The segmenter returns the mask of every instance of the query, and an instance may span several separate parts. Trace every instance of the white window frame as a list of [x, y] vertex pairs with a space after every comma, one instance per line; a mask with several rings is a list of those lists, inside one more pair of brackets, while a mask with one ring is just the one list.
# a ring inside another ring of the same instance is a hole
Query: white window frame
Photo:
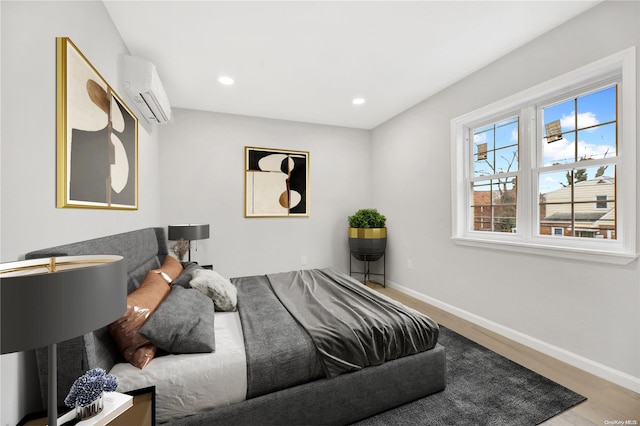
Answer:
[[[636, 251], [636, 72], [635, 47], [631, 47], [509, 97], [453, 119], [451, 123], [452, 151], [452, 239], [456, 244], [596, 262], [627, 264], [638, 258]], [[615, 79], [619, 82], [618, 141], [616, 168], [617, 195], [616, 200], [617, 225], [616, 240], [572, 238], [558, 238], [552, 235], [539, 235], [537, 215], [538, 211], [538, 187], [537, 174], [541, 169], [538, 165], [538, 119], [536, 105], [547, 102], [554, 97], [576, 92]], [[519, 115], [519, 155], [517, 215], [517, 232], [510, 233], [474, 231], [472, 225], [470, 175], [473, 159], [472, 144], [469, 140], [471, 129], [515, 115]]]

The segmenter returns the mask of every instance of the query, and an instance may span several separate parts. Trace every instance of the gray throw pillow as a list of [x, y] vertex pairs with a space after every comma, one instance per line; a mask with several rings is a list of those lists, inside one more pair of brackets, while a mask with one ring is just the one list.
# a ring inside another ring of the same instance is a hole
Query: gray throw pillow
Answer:
[[171, 285], [177, 285], [181, 286], [185, 288], [190, 288], [189, 282], [191, 281], [193, 272], [197, 269], [201, 269], [198, 263], [192, 262], [183, 262], [182, 264], [184, 269], [181, 273], [176, 279], [172, 281]]
[[211, 352], [215, 350], [214, 314], [214, 306], [212, 300], [206, 297], [196, 289], [186, 289], [180, 286], [173, 285], [170, 293], [140, 329], [139, 333], [148, 339], [159, 348], [170, 353], [192, 353]]

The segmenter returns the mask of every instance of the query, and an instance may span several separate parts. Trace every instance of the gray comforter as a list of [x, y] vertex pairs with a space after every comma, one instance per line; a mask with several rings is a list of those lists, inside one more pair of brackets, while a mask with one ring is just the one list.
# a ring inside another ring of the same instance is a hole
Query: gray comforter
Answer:
[[247, 399], [252, 398], [326, 377], [332, 377], [433, 348], [437, 341], [439, 329], [437, 323], [425, 316], [371, 290], [349, 277], [329, 269], [297, 271], [231, 279], [238, 290], [238, 308], [242, 323], [247, 360]]
[[312, 340], [308, 334], [285, 309], [273, 292], [266, 275], [235, 278], [231, 280], [238, 290], [238, 309], [242, 324], [247, 360], [247, 399], [252, 398], [312, 381], [324, 376], [323, 368]]
[[365, 367], [379, 365], [384, 362], [431, 349], [437, 342], [439, 331], [437, 323], [431, 319], [375, 292], [350, 277], [330, 269], [296, 271], [267, 275], [273, 290], [285, 307], [310, 335], [321, 357], [326, 376], [330, 378], [346, 372], [359, 370]]

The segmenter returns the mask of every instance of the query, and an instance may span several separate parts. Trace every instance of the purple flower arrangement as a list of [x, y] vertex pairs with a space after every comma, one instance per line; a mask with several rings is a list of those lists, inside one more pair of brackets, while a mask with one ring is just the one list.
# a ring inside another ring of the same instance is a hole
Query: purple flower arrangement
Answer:
[[110, 392], [115, 391], [118, 385], [118, 380], [116, 376], [107, 373], [104, 369], [98, 368], [94, 368], [77, 379], [73, 384], [64, 402], [69, 407], [81, 406], [82, 407], [89, 405], [100, 397], [103, 392]]

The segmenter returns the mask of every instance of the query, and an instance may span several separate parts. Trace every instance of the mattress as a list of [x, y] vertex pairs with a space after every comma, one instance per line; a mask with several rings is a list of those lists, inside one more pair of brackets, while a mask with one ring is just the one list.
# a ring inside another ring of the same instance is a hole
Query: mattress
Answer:
[[119, 379], [118, 392], [125, 392], [150, 386], [156, 386], [156, 418], [159, 423], [245, 400], [247, 392], [247, 368], [243, 332], [238, 312], [216, 312], [215, 321], [215, 337], [216, 349], [213, 353], [170, 355], [155, 357], [145, 368], [141, 370], [128, 363], [118, 363], [109, 371]]

